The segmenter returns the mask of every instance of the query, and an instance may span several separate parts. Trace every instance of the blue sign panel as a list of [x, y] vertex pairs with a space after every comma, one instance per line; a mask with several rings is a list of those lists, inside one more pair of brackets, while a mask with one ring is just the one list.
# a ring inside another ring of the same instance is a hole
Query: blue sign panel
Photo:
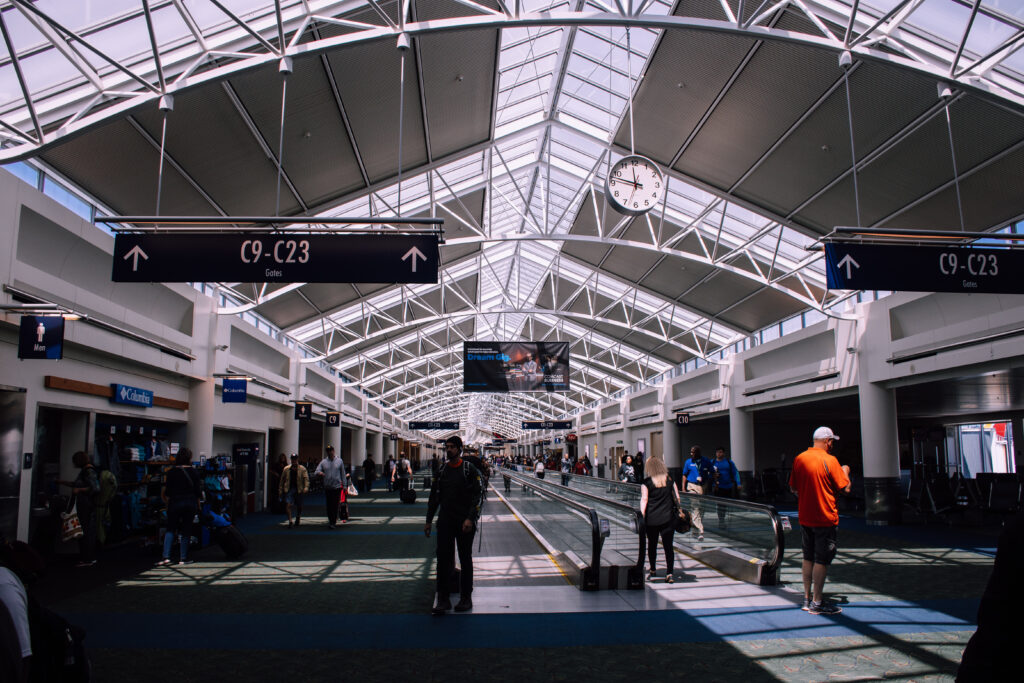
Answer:
[[1024, 293], [1024, 279], [1019, 276], [1024, 270], [1024, 251], [970, 246], [861, 244], [853, 243], [830, 243], [825, 245], [827, 285], [831, 289], [982, 293]]
[[223, 382], [222, 399], [222, 403], [247, 403], [247, 378], [224, 378]]
[[340, 422], [341, 412], [326, 412], [326, 424], [332, 427], [336, 427], [340, 426]]
[[540, 430], [544, 429], [551, 430], [567, 430], [572, 429], [573, 424], [572, 421], [522, 421], [521, 426], [522, 430]]
[[22, 316], [20, 326], [19, 346], [18, 357], [22, 359], [61, 359], [64, 334], [64, 318], [60, 316]]
[[153, 403], [154, 392], [147, 390], [120, 384], [111, 384], [113, 391], [112, 402], [119, 404], [146, 407], [152, 407]]

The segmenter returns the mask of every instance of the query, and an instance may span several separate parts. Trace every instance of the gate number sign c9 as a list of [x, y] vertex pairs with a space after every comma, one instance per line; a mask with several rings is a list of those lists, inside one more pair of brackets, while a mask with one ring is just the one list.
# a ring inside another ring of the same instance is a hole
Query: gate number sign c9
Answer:
[[292, 239], [278, 239], [268, 244], [268, 250], [264, 253], [264, 241], [257, 239], [250, 239], [242, 242], [241, 249], [241, 261], [248, 264], [259, 263], [262, 255], [267, 260], [272, 258], [273, 262], [278, 264], [307, 263], [309, 259], [309, 239], [298, 240]]
[[115, 238], [112, 279], [118, 282], [295, 282], [328, 283], [351, 282], [378, 283], [437, 283], [439, 240], [437, 234], [292, 234], [270, 233], [164, 234], [118, 234]]

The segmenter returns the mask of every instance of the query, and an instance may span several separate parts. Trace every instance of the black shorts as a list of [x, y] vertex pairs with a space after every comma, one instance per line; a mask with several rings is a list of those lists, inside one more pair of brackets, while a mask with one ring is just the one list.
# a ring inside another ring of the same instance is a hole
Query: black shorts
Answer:
[[802, 541], [803, 559], [817, 564], [828, 565], [833, 561], [837, 551], [837, 526], [823, 527], [816, 527], [802, 526]]

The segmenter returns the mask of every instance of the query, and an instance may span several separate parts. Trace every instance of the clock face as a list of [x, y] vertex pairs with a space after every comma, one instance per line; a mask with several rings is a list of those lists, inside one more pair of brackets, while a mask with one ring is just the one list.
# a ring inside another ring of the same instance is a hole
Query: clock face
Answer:
[[658, 167], [653, 161], [638, 155], [630, 155], [621, 159], [611, 167], [605, 183], [606, 198], [617, 211], [630, 215], [641, 215], [654, 208], [661, 199], [664, 189], [664, 179]]

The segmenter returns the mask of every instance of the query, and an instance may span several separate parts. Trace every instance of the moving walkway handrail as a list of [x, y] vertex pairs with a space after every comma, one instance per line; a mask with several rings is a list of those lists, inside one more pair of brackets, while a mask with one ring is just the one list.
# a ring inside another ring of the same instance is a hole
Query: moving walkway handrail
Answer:
[[601, 532], [599, 515], [594, 509], [577, 501], [538, 485], [536, 481], [517, 472], [513, 471], [503, 470], [502, 474], [511, 478], [521, 485], [530, 488], [543, 497], [550, 498], [587, 515], [591, 525], [592, 541], [592, 549], [590, 571], [595, 587], [600, 569], [600, 559], [604, 541], [604, 537]]
[[[631, 519], [630, 531], [635, 530], [638, 536], [638, 548], [637, 559], [634, 566], [638, 576], [643, 562], [646, 548], [646, 538], [644, 534], [645, 525], [643, 517], [639, 510], [631, 505], [577, 489], [562, 486], [554, 481], [540, 480], [525, 475], [520, 470], [505, 468], [500, 469], [503, 475], [508, 472], [512, 472], [517, 480], [533, 484], [533, 488], [561, 496], [556, 491], [561, 487], [574, 494], [597, 502], [608, 507], [619, 509]], [[554, 492], [548, 487], [557, 487]]]

